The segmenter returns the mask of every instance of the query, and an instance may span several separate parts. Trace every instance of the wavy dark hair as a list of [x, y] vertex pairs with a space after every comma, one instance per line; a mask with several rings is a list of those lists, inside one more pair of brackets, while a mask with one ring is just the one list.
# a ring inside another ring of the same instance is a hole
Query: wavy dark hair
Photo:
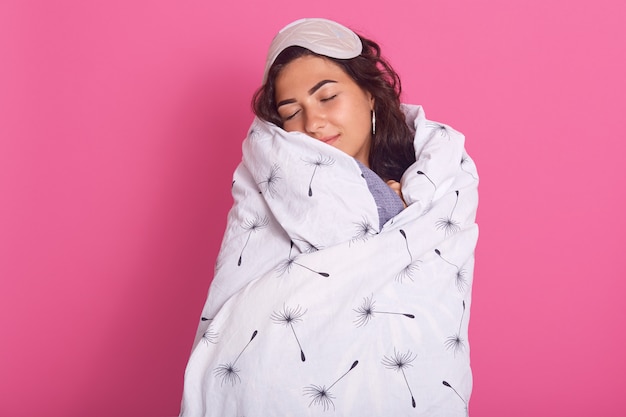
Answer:
[[376, 114], [376, 133], [372, 137], [369, 159], [369, 167], [385, 180], [399, 180], [405, 171], [415, 160], [415, 152], [413, 146], [413, 131], [406, 123], [404, 114], [400, 108], [401, 83], [399, 77], [388, 62], [383, 58], [378, 44], [359, 35], [363, 45], [362, 53], [353, 59], [336, 59], [316, 54], [305, 48], [297, 46], [291, 46], [282, 51], [269, 69], [266, 81], [255, 93], [252, 100], [253, 111], [259, 118], [282, 127], [282, 121], [278, 113], [275, 98], [275, 80], [282, 69], [292, 61], [300, 57], [310, 55], [317, 56], [330, 60], [338, 65], [363, 89], [374, 96], [374, 110]]

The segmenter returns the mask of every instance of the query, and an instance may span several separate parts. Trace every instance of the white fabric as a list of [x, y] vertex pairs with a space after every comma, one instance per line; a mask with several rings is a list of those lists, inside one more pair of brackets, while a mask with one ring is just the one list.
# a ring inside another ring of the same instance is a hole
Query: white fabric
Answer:
[[234, 175], [233, 190], [234, 199], [216, 269], [185, 376], [181, 416], [466, 416], [472, 385], [467, 332], [470, 308], [474, 258], [478, 229], [475, 223], [478, 179], [474, 164], [464, 151], [464, 136], [447, 125], [426, 121], [422, 107], [404, 105], [403, 109], [415, 131], [416, 161], [402, 177], [402, 192], [408, 207], [378, 230], [377, 207], [355, 160], [343, 152], [300, 133], [289, 133], [256, 118], [243, 145], [243, 160]]

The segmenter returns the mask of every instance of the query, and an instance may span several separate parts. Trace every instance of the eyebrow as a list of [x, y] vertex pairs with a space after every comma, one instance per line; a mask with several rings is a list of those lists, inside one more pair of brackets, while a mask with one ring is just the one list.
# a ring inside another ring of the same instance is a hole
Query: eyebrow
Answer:
[[[323, 86], [328, 83], [337, 83], [337, 81], [328, 79], [319, 82], [315, 84], [312, 88], [308, 90], [308, 94], [311, 95], [313, 94]], [[277, 104], [277, 108], [283, 105], [294, 103], [295, 103], [296, 99], [287, 99], [281, 101]]]

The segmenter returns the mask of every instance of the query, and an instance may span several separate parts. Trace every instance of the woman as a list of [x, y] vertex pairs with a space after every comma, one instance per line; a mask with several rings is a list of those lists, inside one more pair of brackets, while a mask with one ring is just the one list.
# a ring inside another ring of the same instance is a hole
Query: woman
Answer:
[[[400, 107], [401, 82], [395, 71], [380, 55], [380, 48], [375, 42], [361, 37], [348, 29], [333, 22], [317, 19], [305, 19], [293, 23], [282, 30], [272, 44], [268, 56], [263, 85], [253, 97], [253, 110], [258, 117], [290, 131], [299, 131], [337, 147], [377, 173], [400, 195], [399, 181], [406, 168], [416, 160], [413, 145], [413, 134]], [[319, 43], [315, 37], [316, 33], [324, 36], [324, 28], [328, 28], [342, 41], [336, 45]], [[333, 130], [333, 134], [342, 129], [354, 130], [353, 136], [325, 137], [327, 130]], [[324, 126], [315, 125], [316, 117], [325, 122]], [[299, 93], [300, 101], [287, 97]], [[307, 94], [311, 86], [317, 86], [313, 94]], [[343, 49], [345, 42], [349, 42], [347, 49]], [[341, 119], [327, 121], [328, 117]]]
[[477, 173], [463, 147], [465, 138], [447, 125], [427, 121], [420, 106], [400, 105], [400, 80], [381, 56], [377, 45], [333, 21], [303, 18], [281, 30], [271, 43], [262, 86], [252, 99], [256, 118], [243, 145], [243, 160], [233, 176], [234, 203], [186, 373], [182, 416], [323, 415], [334, 411], [341, 415], [392, 415], [467, 416], [472, 382], [467, 337], [474, 251], [476, 240]]

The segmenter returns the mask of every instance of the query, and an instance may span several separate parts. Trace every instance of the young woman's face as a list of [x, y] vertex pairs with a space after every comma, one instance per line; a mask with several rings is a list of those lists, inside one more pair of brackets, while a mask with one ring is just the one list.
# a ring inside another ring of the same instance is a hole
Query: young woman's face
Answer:
[[303, 56], [292, 61], [281, 70], [275, 81], [275, 96], [278, 112], [283, 122], [283, 128], [287, 131], [299, 131], [339, 149], [355, 158], [368, 167], [368, 161], [371, 139], [371, 112], [374, 107], [374, 101], [370, 93], [360, 88], [344, 71], [341, 67], [329, 60], [315, 56]]

